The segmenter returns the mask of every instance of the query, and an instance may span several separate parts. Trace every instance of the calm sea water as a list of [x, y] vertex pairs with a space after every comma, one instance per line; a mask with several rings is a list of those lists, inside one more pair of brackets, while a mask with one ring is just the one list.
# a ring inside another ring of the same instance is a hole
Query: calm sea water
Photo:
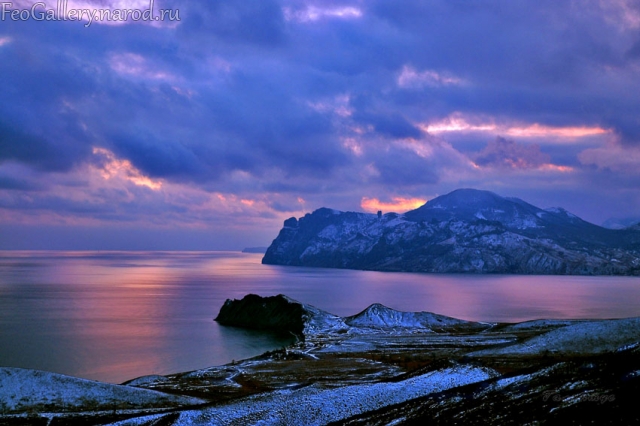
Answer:
[[166, 374], [192, 370], [253, 356], [290, 343], [285, 337], [220, 326], [213, 321], [226, 298], [240, 298], [249, 293], [267, 296], [281, 293], [339, 315], [353, 315], [375, 302], [404, 311], [429, 311], [469, 320], [513, 322], [541, 318], [612, 318], [640, 316], [640, 278], [630, 277], [503, 276], [442, 275], [372, 272], [260, 265], [261, 255], [226, 252], [0, 252], [0, 366], [34, 368], [116, 383], [147, 374]]

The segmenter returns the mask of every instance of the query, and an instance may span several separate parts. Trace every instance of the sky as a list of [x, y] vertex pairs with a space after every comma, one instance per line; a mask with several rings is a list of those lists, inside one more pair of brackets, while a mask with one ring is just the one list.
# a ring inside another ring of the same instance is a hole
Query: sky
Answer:
[[[301, 216], [320, 207], [369, 212], [404, 212], [458, 188], [477, 188], [519, 198], [542, 208], [560, 206], [591, 222], [640, 217], [640, 2], [633, 0], [524, 0], [520, 1], [424, 0], [212, 0], [154, 1], [153, 12], [158, 20], [139, 19], [152, 0], [69, 0], [63, 11], [51, 0], [32, 10], [34, 1], [3, 2], [0, 9], [0, 249], [155, 250], [232, 250], [271, 244], [286, 218]], [[127, 20], [106, 19], [132, 10]], [[76, 10], [87, 10], [80, 20], [70, 20]], [[93, 12], [104, 12], [101, 20], [88, 21]], [[56, 19], [41, 20], [47, 8]], [[160, 20], [160, 9], [173, 12]]]

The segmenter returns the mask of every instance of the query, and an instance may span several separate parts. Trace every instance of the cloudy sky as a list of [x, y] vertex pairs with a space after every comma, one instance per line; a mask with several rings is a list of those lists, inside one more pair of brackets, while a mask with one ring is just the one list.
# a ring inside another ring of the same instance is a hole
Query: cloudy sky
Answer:
[[[610, 218], [640, 217], [640, 2], [633, 0], [533, 0], [529, 1], [407, 0], [201, 0], [156, 1], [153, 10], [172, 9], [180, 20], [103, 22], [13, 19], [12, 10], [30, 11], [33, 1], [20, 0], [3, 7], [0, 25], [0, 249], [237, 249], [270, 244], [284, 220], [324, 206], [352, 211], [405, 211], [452, 190], [467, 187], [490, 190], [505, 196], [516, 196], [542, 208], [560, 206], [598, 225]], [[95, 10], [149, 9], [149, 0], [70, 0], [67, 7]], [[47, 9], [56, 9], [55, 0], [48, 0]]]

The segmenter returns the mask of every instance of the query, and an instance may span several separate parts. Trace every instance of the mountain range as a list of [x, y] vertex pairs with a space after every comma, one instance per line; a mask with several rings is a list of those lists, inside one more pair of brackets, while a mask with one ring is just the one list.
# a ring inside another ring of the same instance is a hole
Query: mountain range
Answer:
[[502, 197], [492, 192], [473, 189], [460, 189], [433, 199], [417, 209], [403, 213], [369, 214], [321, 208], [299, 219], [293, 218], [287, 219], [279, 234], [265, 253], [262, 262], [268, 264], [357, 269], [365, 270], [446, 273], [564, 274], [569, 275], [640, 275], [640, 228], [636, 226], [616, 230], [604, 228], [585, 221], [561, 208], [541, 209], [517, 198]]

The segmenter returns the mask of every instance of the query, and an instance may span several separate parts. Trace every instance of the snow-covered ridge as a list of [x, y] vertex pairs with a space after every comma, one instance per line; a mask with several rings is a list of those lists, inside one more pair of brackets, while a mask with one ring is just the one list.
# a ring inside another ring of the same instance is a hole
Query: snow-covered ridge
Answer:
[[390, 328], [394, 329], [399, 328], [432, 331], [441, 331], [447, 328], [475, 325], [486, 328], [486, 326], [436, 314], [427, 312], [404, 312], [395, 310], [377, 303], [370, 306], [359, 314], [344, 319], [346, 324], [352, 327], [367, 328], [379, 328], [383, 329]]
[[7, 414], [18, 412], [45, 411], [52, 408], [59, 409], [63, 406], [66, 411], [88, 411], [113, 410], [117, 408], [140, 409], [175, 407], [200, 404], [206, 402], [196, 398], [170, 395], [156, 391], [98, 382], [76, 378], [54, 373], [16, 368], [0, 368], [0, 407], [2, 413]]
[[538, 354], [548, 351], [553, 353], [574, 354], [583, 354], [587, 353], [596, 354], [615, 351], [633, 344], [640, 342], [640, 318], [590, 321], [538, 321], [513, 325], [507, 328], [512, 330], [523, 329], [529, 326], [537, 326], [543, 328], [550, 326], [555, 328], [545, 333], [531, 338], [523, 342], [502, 348], [479, 351], [470, 355], [478, 356], [497, 355], [511, 355]]
[[[247, 398], [234, 403], [209, 409], [182, 412], [173, 425], [234, 425], [239, 424], [282, 425], [323, 425], [353, 416], [403, 402], [412, 399], [453, 388], [483, 381], [498, 376], [496, 372], [487, 368], [461, 365], [432, 372], [398, 382], [366, 384], [347, 386], [334, 389], [322, 389], [315, 385], [292, 391], [279, 391]], [[119, 426], [145, 424], [152, 424], [158, 417], [152, 416], [118, 423]]]

